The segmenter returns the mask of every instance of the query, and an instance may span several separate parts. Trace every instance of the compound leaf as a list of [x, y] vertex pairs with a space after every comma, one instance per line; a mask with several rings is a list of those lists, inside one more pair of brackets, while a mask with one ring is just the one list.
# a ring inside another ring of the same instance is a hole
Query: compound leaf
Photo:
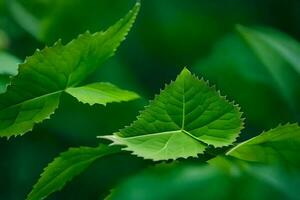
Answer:
[[47, 47], [41, 51], [37, 50], [33, 56], [27, 58], [24, 63], [19, 66], [19, 74], [13, 78], [11, 84], [7, 89], [6, 93], [0, 95], [0, 137], [8, 137], [22, 134], [32, 129], [34, 124], [42, 121], [50, 116], [58, 106], [60, 94], [70, 87], [76, 87], [82, 81], [106, 60], [113, 55], [116, 49], [125, 38], [133, 23], [139, 10], [140, 5], [138, 2], [131, 11], [123, 18], [104, 32], [99, 32], [92, 34], [88, 32], [81, 35], [76, 39], [63, 46], [59, 40], [53, 47]]
[[114, 144], [123, 145], [127, 146], [125, 150], [133, 151], [133, 154], [149, 159], [158, 160], [164, 160], [190, 157], [191, 156], [196, 157], [198, 154], [203, 153], [208, 144], [216, 147], [220, 147], [232, 144], [238, 136], [243, 125], [239, 108], [232, 103], [229, 102], [203, 80], [200, 80], [194, 76], [185, 68], [173, 83], [167, 86], [150, 104], [131, 125], [110, 136], [102, 136], [105, 138], [112, 140]]
[[276, 128], [263, 133], [244, 142], [231, 149], [227, 154], [236, 158], [252, 162], [267, 163], [283, 163], [294, 166], [300, 166], [300, 160], [299, 156], [300, 146], [300, 127], [296, 124], [288, 124], [284, 125], [280, 125]]
[[119, 152], [120, 148], [110, 147], [102, 144], [94, 148], [90, 147], [70, 148], [69, 150], [63, 153], [58, 157], [53, 160], [44, 170], [40, 178], [28, 196], [26, 200], [38, 200], [46, 198], [50, 194], [63, 188], [65, 184], [69, 181], [75, 176], [81, 173], [97, 159], [105, 156]]

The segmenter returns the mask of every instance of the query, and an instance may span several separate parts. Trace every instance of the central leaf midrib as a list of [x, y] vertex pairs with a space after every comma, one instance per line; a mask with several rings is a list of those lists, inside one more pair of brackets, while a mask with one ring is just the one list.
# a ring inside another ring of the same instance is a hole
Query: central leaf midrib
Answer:
[[186, 112], [185, 106], [185, 102], [186, 104], [185, 99], [185, 78], [183, 81], [182, 101], [182, 122], [181, 129], [180, 131], [185, 134], [192, 138], [193, 139], [201, 143], [206, 145], [206, 143], [205, 143], [195, 136], [184, 129], [185, 127], [185, 110]]
[[27, 99], [21, 102], [11, 105], [0, 110], [0, 112], [16, 107], [22, 105], [22, 104], [37, 100], [45, 97], [57, 94], [64, 92], [64, 90], [59, 90], [51, 93], [49, 93], [35, 97], [31, 99]]
[[181, 130], [184, 130], [185, 122], [185, 78], [183, 81], [183, 86], [182, 101], [182, 123]]
[[[181, 129], [175, 130], [166, 131], [160, 132], [151, 133], [140, 135], [129, 137], [123, 137], [126, 139], [143, 138], [141, 137], [155, 136], [168, 134], [172, 134], [181, 133], [185, 134], [195, 140], [201, 143], [202, 144], [207, 145], [206, 143], [202, 141], [198, 138], [184, 129], [185, 123], [185, 78], [183, 81], [182, 99], [182, 120]], [[179, 126], [178, 126], [179, 128], [181, 127]]]
[[[65, 91], [69, 88], [75, 87], [77, 84], [78, 83], [70, 84], [69, 82], [72, 74], [75, 70], [69, 75], [67, 82], [66, 87], [64, 90], [60, 90], [50, 93], [35, 97], [32, 99], [27, 99], [23, 101], [13, 105], [11, 105], [0, 110], [1, 113], [2, 111], [16, 107], [24, 103], [36, 100], [44, 97], [49, 96], [56, 94], [61, 93]], [[114, 36], [118, 34], [123, 27], [124, 26], [120, 26], [116, 31], [115, 29]], [[109, 39], [107, 39], [101, 42], [103, 47], [108, 40]], [[70, 45], [74, 40], [73, 40], [66, 45], [66, 46]], [[131, 19], [132, 18], [128, 18], [126, 23], [130, 21]], [[106, 30], [106, 31], [101, 34], [105, 34], [109, 29]], [[77, 62], [77, 66], [79, 65]], [[112, 55], [108, 56], [111, 57]], [[96, 34], [98, 33], [93, 33]], [[92, 33], [91, 35], [93, 35]]]
[[177, 129], [179, 130], [167, 131], [151, 133], [142, 135], [140, 135], [129, 137], [124, 137], [124, 139], [133, 139], [147, 137], [163, 135], [170, 134], [182, 133], [187, 135], [193, 139], [201, 143], [202, 144], [208, 145], [206, 143], [202, 141], [198, 138], [187, 131], [183, 129]]
[[[70, 166], [63, 170], [60, 174], [50, 181], [41, 189], [40, 193], [43, 193], [43, 191], [52, 186], [51, 184], [56, 182], [55, 181], [63, 176], [68, 172], [77, 167], [81, 165], [95, 161], [96, 159], [102, 156], [103, 155], [95, 155], [95, 156], [87, 160], [80, 161], [76, 163], [75, 164]], [[38, 193], [34, 196], [40, 196], [38, 195], [39, 193]]]

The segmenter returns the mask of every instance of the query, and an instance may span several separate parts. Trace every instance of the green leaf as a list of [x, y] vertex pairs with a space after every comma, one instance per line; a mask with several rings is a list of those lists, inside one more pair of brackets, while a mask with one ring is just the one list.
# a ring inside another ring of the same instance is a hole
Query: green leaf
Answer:
[[[7, 48], [9, 43], [9, 39], [7, 33], [0, 29], [0, 51], [1, 51]], [[0, 3], [0, 13], [1, 11], [1, 1]], [[0, 17], [2, 17], [1, 15]]]
[[[211, 166], [216, 167], [230, 175], [237, 177], [242, 176], [250, 176], [258, 181], [262, 181], [265, 185], [263, 191], [257, 191], [262, 198], [266, 198], [264, 193], [266, 190], [265, 186], [272, 186], [276, 191], [282, 193], [285, 197], [282, 199], [299, 199], [299, 191], [298, 186], [300, 182], [300, 174], [298, 169], [293, 168], [287, 169], [284, 163], [278, 163], [278, 165], [264, 165], [256, 163], [252, 163], [232, 157], [224, 156], [218, 156], [208, 161]], [[251, 189], [252, 192], [256, 190]], [[254, 181], [252, 184], [256, 184]], [[246, 193], [247, 196], [250, 193]], [[274, 199], [269, 197], [268, 199]], [[251, 197], [255, 200], [256, 198]], [[281, 197], [275, 197], [280, 198]]]
[[131, 151], [137, 155], [147, 159], [159, 160], [163, 160], [192, 157], [196, 157], [198, 154], [203, 153], [208, 144], [216, 147], [220, 147], [232, 144], [238, 136], [243, 125], [239, 108], [232, 103], [230, 103], [213, 88], [209, 87], [205, 81], [194, 76], [185, 68], [173, 83], [172, 81], [150, 104], [131, 125], [110, 136], [102, 136], [117, 145], [126, 145], [125, 150]]
[[25, 30], [33, 36], [37, 38], [38, 38], [38, 30], [40, 25], [40, 21], [24, 8], [18, 1], [14, 0], [10, 0], [9, 2], [8, 0], [8, 7], [11, 14], [15, 21]]
[[274, 86], [280, 93], [285, 100], [289, 105], [291, 110], [295, 115], [299, 116], [295, 111], [298, 105], [298, 102], [300, 98], [299, 93], [299, 88], [298, 84], [300, 79], [300, 43], [289, 36], [278, 31], [268, 28], [262, 28], [252, 29], [245, 27], [241, 26], [237, 26], [237, 29], [241, 36], [246, 42], [263, 64], [268, 71], [270, 75], [274, 81]]
[[238, 167], [232, 174], [210, 165], [188, 164], [183, 165], [168, 164], [160, 165], [150, 168], [120, 183], [106, 199], [109, 200], [121, 200], [125, 199], [136, 200], [160, 200], [173, 199], [177, 200], [181, 199], [196, 200], [202, 199], [243, 200], [257, 200], [274, 199], [278, 200], [287, 199], [299, 199], [299, 190], [300, 176], [299, 172], [292, 173], [272, 167], [260, 166], [251, 167], [245, 170]]
[[10, 77], [16, 75], [17, 73], [17, 69], [18, 65], [20, 62], [20, 60], [14, 56], [9, 54], [5, 52], [0, 52], [0, 93], [4, 93], [6, 90], [7, 86], [10, 82]]
[[116, 49], [125, 38], [133, 23], [139, 10], [140, 5], [138, 2], [134, 7], [124, 18], [120, 20], [114, 25], [104, 32], [99, 32], [92, 34], [88, 32], [79, 36], [78, 38], [63, 46], [59, 40], [53, 47], [47, 47], [40, 51], [36, 51], [33, 56], [27, 58], [24, 63], [19, 66], [19, 74], [12, 79], [12, 83], [8, 88], [6, 93], [0, 95], [0, 137], [4, 136], [8, 137], [22, 134], [32, 129], [35, 123], [41, 122], [52, 114], [58, 106], [60, 94], [70, 87], [74, 88], [106, 60], [113, 55]]
[[300, 147], [300, 127], [296, 124], [288, 124], [284, 125], [280, 125], [276, 128], [263, 133], [244, 142], [238, 145], [229, 151], [226, 155], [232, 156], [246, 161], [264, 163], [277, 163], [282, 162], [288, 165], [300, 166], [300, 159], [299, 155]]
[[200, 59], [194, 66], [193, 70], [207, 78], [212, 84], [216, 84], [221, 91], [226, 94], [228, 98], [233, 99], [238, 103], [247, 117], [246, 123], [255, 127], [268, 128], [276, 126], [279, 123], [283, 121], [292, 121], [295, 117], [290, 111], [289, 107], [278, 90], [274, 86], [275, 84], [269, 72], [253, 52], [238, 34], [229, 34], [220, 39], [213, 47], [211, 53], [205, 58]]
[[9, 76], [5, 75], [0, 75], [0, 93], [4, 93], [6, 90], [7, 86], [10, 82], [10, 80]]
[[5, 52], [0, 52], [0, 74], [3, 75], [10, 75], [12, 76], [17, 74], [17, 71], [18, 65], [21, 61], [19, 59], [12, 55]]
[[53, 160], [44, 170], [40, 178], [33, 188], [26, 200], [38, 200], [46, 198], [50, 194], [63, 188], [65, 184], [69, 181], [75, 176], [82, 172], [96, 160], [103, 157], [119, 152], [120, 148], [110, 147], [100, 144], [99, 146], [94, 148], [90, 147], [71, 148], [67, 151], [63, 153], [58, 157]]
[[101, 83], [95, 83], [87, 85], [81, 87], [69, 88], [65, 91], [76, 98], [80, 101], [84, 103], [87, 103], [91, 105], [96, 104], [101, 104], [106, 105], [107, 103], [116, 102], [127, 101], [135, 99], [139, 97], [136, 93], [125, 90], [123, 90], [117, 87], [112, 84], [103, 82]]

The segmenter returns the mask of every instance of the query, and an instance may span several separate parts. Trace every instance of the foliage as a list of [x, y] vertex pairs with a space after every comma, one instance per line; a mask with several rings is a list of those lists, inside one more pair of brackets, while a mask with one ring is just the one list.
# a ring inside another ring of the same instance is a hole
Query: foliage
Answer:
[[112, 140], [115, 144], [128, 146], [124, 149], [131, 151], [135, 154], [144, 158], [153, 159], [154, 161], [163, 160], [192, 157], [197, 157], [197, 154], [203, 153], [208, 145], [219, 147], [230, 145], [235, 141], [242, 127], [241, 113], [239, 113], [239, 108], [232, 103], [226, 102], [228, 101], [212, 88], [202, 79], [200, 80], [191, 74], [187, 69], [183, 70], [174, 82], [166, 86], [164, 90], [154, 99], [138, 117], [138, 119], [129, 126], [112, 136], [105, 136], [103, 137]]
[[27, 198], [29, 200], [35, 200], [42, 199], [46, 197], [50, 194], [60, 189], [64, 186], [66, 182], [71, 180], [75, 176], [79, 174], [84, 170], [96, 160], [100, 158], [108, 155], [113, 154], [119, 151], [118, 148], [109, 148], [104, 145], [100, 145], [94, 148], [90, 147], [86, 147], [72, 148], [67, 151], [63, 153], [52, 162], [44, 169], [44, 173], [41, 174], [41, 177]]
[[[230, 34], [217, 43], [213, 49], [211, 55], [207, 58], [197, 63], [194, 68], [198, 72], [206, 76], [212, 82], [216, 84], [232, 99], [237, 100], [247, 115], [248, 123], [268, 129], [275, 126], [279, 123], [298, 120], [298, 114], [299, 107], [297, 103], [299, 99], [299, 83], [300, 77], [297, 69], [299, 69], [297, 59], [300, 52], [300, 43], [289, 36], [276, 30], [269, 28], [250, 28], [239, 25], [236, 29], [238, 34]], [[243, 90], [248, 92], [241, 92]]]
[[[0, 168], [0, 199], [23, 199], [26, 195], [28, 199], [125, 199], [299, 199], [300, 168], [298, 152], [300, 144], [299, 107], [299, 57], [300, 53], [299, 38], [298, 2], [281, 2], [253, 0], [223, 2], [181, 1], [144, 1], [143, 10], [133, 32], [127, 37], [140, 8], [140, 0], [123, 19], [119, 15], [129, 10], [136, 0], [116, 0], [112, 5], [110, 0], [64, 0], [16, 0], [0, 1], [0, 138], [1, 159]], [[235, 24], [265, 24], [275, 28], [236, 26], [236, 33], [229, 33]], [[146, 100], [168, 80], [174, 80], [163, 88], [143, 110]], [[43, 166], [62, 150], [63, 152], [45, 167], [38, 181], [29, 192]], [[116, 85], [136, 91], [144, 97], [136, 101], [130, 101], [139, 97], [136, 93], [118, 88]], [[192, 66], [193, 75], [187, 68], [181, 69], [182, 64]], [[34, 133], [6, 140], [12, 136], [22, 135], [30, 130]], [[105, 31], [97, 31], [112, 24], [121, 19]], [[127, 42], [119, 48], [126, 36]], [[71, 41], [65, 44], [60, 41]], [[118, 54], [112, 57], [117, 49]], [[275, 29], [276, 27], [288, 34]]]
[[[4, 137], [8, 137], [19, 135], [31, 130], [34, 124], [42, 121], [50, 116], [58, 106], [61, 94], [65, 91], [70, 94], [75, 96], [79, 101], [87, 101], [80, 98], [83, 96], [78, 94], [78, 91], [85, 92], [89, 92], [90, 104], [97, 103], [103, 104], [114, 101], [130, 100], [138, 97], [134, 93], [124, 92], [115, 88], [116, 97], [104, 100], [94, 93], [90, 93], [90, 86], [75, 88], [80, 83], [107, 59], [113, 55], [116, 49], [124, 39], [132, 25], [139, 9], [138, 2], [135, 6], [126, 16], [104, 32], [99, 32], [92, 34], [87, 32], [79, 36], [77, 39], [73, 40], [66, 45], [62, 45], [61, 41], [56, 42], [53, 47], [47, 47], [41, 51], [37, 50], [33, 56], [27, 58], [24, 63], [19, 66], [19, 72], [17, 76], [13, 77], [11, 84], [5, 93], [0, 95], [0, 119], [2, 122], [0, 128], [0, 136]], [[97, 88], [105, 93], [109, 86]], [[103, 98], [107, 98], [107, 94], [103, 94]]]
[[297, 108], [297, 103], [299, 98], [298, 89], [299, 91], [298, 83], [300, 75], [300, 61], [298, 56], [300, 53], [300, 45], [297, 41], [290, 37], [278, 31], [270, 29], [265, 28], [259, 29], [251, 29], [241, 26], [237, 26], [237, 30], [249, 45], [257, 56], [261, 61], [266, 68], [271, 77], [273, 81], [270, 81], [275, 88], [279, 91], [283, 98], [288, 104], [292, 112], [296, 112]]
[[2, 93], [6, 91], [6, 88], [10, 81], [11, 76], [13, 76], [17, 74], [17, 67], [18, 63], [20, 63], [19, 59], [7, 53], [3, 52], [0, 51], [0, 62], [3, 67], [1, 67], [0, 72], [0, 93]]
[[[239, 200], [264, 199], [299, 199], [298, 192], [296, 186], [300, 181], [294, 178], [300, 175], [294, 172], [292, 173], [285, 173], [282, 169], [274, 167], [271, 168], [262, 166], [250, 166], [246, 169], [236, 166], [233, 173], [228, 173], [218, 167], [209, 165], [193, 164], [179, 165], [181, 164], [161, 164], [146, 170], [132, 177], [128, 180], [122, 182], [106, 199], [111, 200], [128, 199], [135, 200], [142, 199], [146, 200], [155, 199], [161, 200], [168, 199], [188, 199], [195, 200], [200, 198], [207, 199], [235, 199]], [[230, 161], [233, 167], [236, 163]], [[255, 192], [247, 192], [250, 190]]]
[[288, 124], [284, 125], [280, 125], [277, 127], [268, 131], [264, 132], [259, 135], [248, 140], [236, 146], [228, 152], [226, 154], [240, 159], [252, 162], [266, 163], [268, 164], [273, 163], [284, 163], [287, 165], [299, 166], [300, 162], [299, 158], [298, 153], [300, 146], [300, 127], [296, 124]]
[[[140, 115], [137, 120], [127, 127], [116, 134], [102, 137], [113, 141], [113, 145], [126, 145], [125, 150], [133, 151], [135, 155], [156, 161], [193, 157], [197, 157], [197, 155], [204, 152], [205, 148], [209, 145], [216, 147], [220, 147], [232, 144], [243, 127], [241, 117], [238, 107], [229, 103], [204, 81], [193, 76], [185, 67], [175, 81], [168, 85], [161, 92]], [[300, 164], [297, 155], [299, 144], [300, 128], [297, 124], [287, 125], [278, 127], [242, 143], [234, 147], [226, 154], [248, 162], [281, 163], [284, 161], [286, 165], [293, 164]], [[50, 173], [50, 179], [58, 176], [60, 172], [57, 173], [55, 167], [50, 167], [45, 169], [45, 174], [40, 175], [42, 180]], [[57, 185], [64, 184], [70, 177], [63, 177]], [[47, 187], [47, 182], [41, 180], [40, 187]], [[75, 165], [71, 162], [65, 162], [68, 167]], [[162, 199], [171, 197], [163, 197], [167, 194], [160, 194]], [[214, 194], [209, 193], [207, 197], [212, 198]], [[231, 193], [225, 194], [220, 193], [221, 196], [231, 195]], [[217, 172], [208, 172], [215, 176]], [[232, 189], [227, 188], [223, 190], [227, 192]], [[57, 164], [49, 164], [52, 166], [57, 166]], [[121, 197], [127, 196], [122, 193]], [[221, 179], [226, 180], [223, 176]]]

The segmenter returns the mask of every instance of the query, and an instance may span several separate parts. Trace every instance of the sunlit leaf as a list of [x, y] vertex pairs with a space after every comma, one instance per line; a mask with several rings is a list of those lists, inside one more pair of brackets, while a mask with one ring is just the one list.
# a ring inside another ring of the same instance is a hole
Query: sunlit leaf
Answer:
[[66, 92], [70, 94], [76, 98], [80, 101], [84, 103], [87, 103], [91, 105], [96, 104], [101, 104], [106, 105], [107, 103], [116, 102], [127, 101], [135, 99], [139, 97], [136, 93], [125, 90], [123, 90], [109, 83], [99, 82], [100, 83], [95, 83], [87, 85], [81, 87], [77, 87], [73, 88], [71, 87], [66, 90]]
[[239, 108], [232, 103], [230, 103], [216, 91], [213, 87], [209, 87], [205, 81], [194, 76], [185, 68], [173, 83], [166, 86], [164, 90], [154, 99], [130, 126], [126, 127], [119, 132], [111, 136], [103, 137], [112, 140], [114, 144], [128, 146], [124, 149], [132, 152], [137, 155], [147, 159], [160, 160], [194, 157], [203, 152], [208, 145], [212, 145], [216, 147], [226, 146], [232, 144], [238, 136], [243, 125]]

